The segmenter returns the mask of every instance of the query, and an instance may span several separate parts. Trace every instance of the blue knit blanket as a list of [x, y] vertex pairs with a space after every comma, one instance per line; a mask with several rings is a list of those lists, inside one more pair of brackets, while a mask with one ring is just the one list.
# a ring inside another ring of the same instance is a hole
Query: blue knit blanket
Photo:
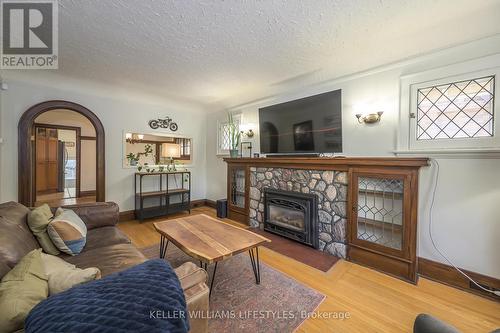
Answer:
[[25, 332], [48, 332], [52, 333], [63, 332], [81, 333], [102, 332], [185, 332], [189, 330], [188, 316], [185, 298], [177, 276], [169, 264], [161, 259], [153, 259], [121, 272], [110, 275], [102, 279], [78, 286], [56, 295], [52, 296], [41, 302], [31, 311], [25, 322]]

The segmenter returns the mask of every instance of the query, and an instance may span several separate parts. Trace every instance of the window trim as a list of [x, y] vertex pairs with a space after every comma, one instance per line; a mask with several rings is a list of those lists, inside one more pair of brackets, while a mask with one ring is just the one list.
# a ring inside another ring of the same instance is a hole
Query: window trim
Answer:
[[[500, 103], [498, 99], [500, 96], [500, 54], [492, 56], [484, 57], [415, 74], [400, 77], [400, 112], [399, 117], [397, 153], [412, 152], [423, 152], [435, 151], [448, 152], [453, 151], [458, 152], [463, 151], [469, 153], [476, 150], [480, 152], [486, 149], [493, 149], [500, 148]], [[495, 76], [495, 81], [494, 92], [495, 100], [493, 108], [493, 137], [420, 140], [416, 140], [417, 117], [413, 118], [410, 115], [413, 111], [416, 115], [416, 111], [417, 90], [423, 87], [444, 84], [458, 81], [478, 78], [491, 75]]]

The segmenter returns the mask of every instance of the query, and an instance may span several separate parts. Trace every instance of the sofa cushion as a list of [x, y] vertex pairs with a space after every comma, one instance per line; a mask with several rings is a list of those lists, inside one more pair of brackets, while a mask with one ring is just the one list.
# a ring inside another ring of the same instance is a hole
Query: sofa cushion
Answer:
[[48, 296], [48, 284], [41, 257], [41, 249], [36, 249], [24, 256], [14, 268], [2, 278], [0, 285], [0, 332], [11, 332], [22, 328], [24, 320], [33, 307]]
[[74, 211], [85, 223], [88, 230], [101, 227], [108, 226], [114, 226], [118, 223], [119, 217], [119, 208], [117, 204], [113, 202], [97, 202], [95, 203], [85, 203], [81, 204], [64, 206], [63, 208], [70, 209]]
[[[25, 221], [20, 221], [18, 218], [18, 223], [9, 219], [4, 217], [0, 217], [0, 262], [8, 267], [12, 268], [27, 254], [31, 251], [40, 247], [38, 243], [29, 229]], [[4, 268], [0, 272], [0, 279], [4, 274]]]
[[58, 257], [48, 254], [42, 253], [41, 256], [45, 272], [48, 278], [49, 295], [54, 295], [64, 291], [74, 286], [87, 282], [101, 278], [101, 274], [99, 269], [95, 267], [83, 269], [78, 268], [74, 265], [69, 263]]
[[39, 243], [45, 252], [54, 255], [58, 255], [60, 252], [52, 242], [47, 232], [47, 227], [51, 220], [53, 216], [50, 208], [47, 204], [45, 204], [32, 210], [28, 215], [27, 221], [29, 227], [37, 239]]
[[117, 244], [113, 245], [107, 246], [84, 251], [77, 256], [61, 255], [61, 258], [75, 265], [80, 268], [96, 267], [100, 269], [103, 277], [112, 273], [118, 272], [143, 262], [147, 259], [144, 256], [136, 247], [131, 244]]
[[30, 230], [27, 226], [27, 216], [30, 210], [22, 204], [16, 202], [10, 201], [12, 202], [8, 202], [0, 204], [0, 216], [8, 219], [17, 224], [22, 225], [25, 229]]
[[88, 250], [118, 244], [130, 244], [131, 242], [129, 238], [120, 230], [116, 227], [107, 226], [90, 230], [87, 233], [87, 241], [83, 251], [84, 252]]
[[86, 240], [87, 229], [85, 224], [77, 214], [71, 210], [65, 210], [64, 212], [56, 217], [48, 224], [47, 231], [54, 245], [62, 252], [72, 255], [77, 255], [83, 250]]

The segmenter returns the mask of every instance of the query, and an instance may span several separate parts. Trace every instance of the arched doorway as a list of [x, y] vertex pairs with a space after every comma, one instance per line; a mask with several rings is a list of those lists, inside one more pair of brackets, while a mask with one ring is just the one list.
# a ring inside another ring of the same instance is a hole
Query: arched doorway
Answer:
[[44, 113], [53, 110], [67, 110], [76, 112], [87, 118], [94, 127], [96, 135], [96, 201], [105, 201], [105, 137], [104, 128], [98, 117], [90, 110], [79, 104], [67, 101], [59, 100], [53, 100], [37, 104], [29, 108], [22, 116], [19, 122], [18, 129], [18, 166], [20, 171], [18, 173], [18, 198], [19, 202], [27, 206], [33, 206], [36, 199], [35, 177], [33, 139], [34, 137], [35, 119]]

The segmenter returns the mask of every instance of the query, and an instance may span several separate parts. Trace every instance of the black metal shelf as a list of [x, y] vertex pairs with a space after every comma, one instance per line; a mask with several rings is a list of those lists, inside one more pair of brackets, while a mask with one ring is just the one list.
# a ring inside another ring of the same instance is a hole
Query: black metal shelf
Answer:
[[[134, 185], [135, 189], [135, 217], [141, 221], [146, 218], [164, 216], [173, 213], [186, 210], [190, 212], [191, 184], [191, 173], [188, 171], [176, 171], [172, 172], [135, 173]], [[143, 177], [156, 177], [158, 180], [158, 190], [143, 191]], [[178, 184], [177, 179], [175, 179], [176, 186], [173, 188], [169, 188], [171, 182], [170, 178], [180, 176], [181, 188]], [[171, 202], [172, 196], [180, 196], [180, 202]]]

